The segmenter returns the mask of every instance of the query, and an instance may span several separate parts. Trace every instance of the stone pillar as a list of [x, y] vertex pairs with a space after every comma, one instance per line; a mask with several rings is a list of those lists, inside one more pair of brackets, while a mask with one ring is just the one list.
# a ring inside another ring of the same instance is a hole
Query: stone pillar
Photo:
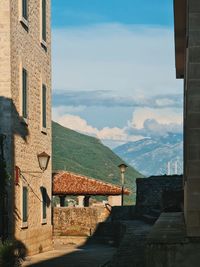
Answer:
[[116, 195], [118, 196], [108, 196], [108, 202], [110, 206], [121, 206], [122, 201], [120, 200], [122, 199], [121, 195]]
[[60, 207], [65, 207], [65, 197], [67, 196], [59, 196], [60, 200]]
[[77, 197], [78, 201], [78, 206], [80, 207], [84, 207], [84, 196], [79, 196]]
[[184, 210], [188, 236], [200, 236], [200, 0], [188, 0], [188, 28], [187, 32], [188, 40], [188, 46], [186, 50], [186, 63], [185, 78], [184, 82], [185, 86], [185, 95], [184, 118], [184, 189], [185, 197]]
[[85, 196], [84, 199], [84, 207], [89, 207], [89, 204], [90, 196]]

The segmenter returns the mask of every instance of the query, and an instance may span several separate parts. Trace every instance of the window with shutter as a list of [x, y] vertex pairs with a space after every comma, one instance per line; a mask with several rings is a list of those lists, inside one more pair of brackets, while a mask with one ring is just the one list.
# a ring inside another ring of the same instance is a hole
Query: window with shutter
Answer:
[[46, 87], [43, 83], [42, 88], [42, 127], [45, 128], [46, 128], [47, 124], [45, 123], [47, 122], [46, 119], [46, 90], [47, 92]]
[[42, 220], [46, 220], [47, 216], [47, 193], [46, 188], [42, 187]]
[[43, 41], [47, 42], [46, 41], [46, 0], [42, 0], [42, 37]]
[[28, 20], [28, 0], [21, 0], [22, 2], [22, 17], [26, 20]]
[[27, 73], [26, 69], [23, 68], [22, 75], [22, 116], [25, 118], [27, 118]]
[[23, 223], [27, 222], [28, 218], [28, 191], [27, 187], [23, 187], [22, 198], [23, 196], [22, 209], [22, 219]]

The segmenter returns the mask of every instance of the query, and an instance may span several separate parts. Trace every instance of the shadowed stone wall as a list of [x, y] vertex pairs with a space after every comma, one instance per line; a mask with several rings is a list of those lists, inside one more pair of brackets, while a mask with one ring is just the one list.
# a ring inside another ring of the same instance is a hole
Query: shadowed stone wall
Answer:
[[185, 216], [187, 228], [187, 234], [190, 236], [200, 236], [200, 165], [200, 0], [188, 0], [187, 13], [187, 31], [186, 36], [188, 40], [186, 51], [185, 76], [184, 82], [185, 86], [185, 94], [184, 121], [185, 125], [184, 129], [185, 157], [185, 168], [184, 172], [185, 186]]
[[[51, 159], [46, 171], [42, 173], [38, 164], [37, 154], [44, 151], [51, 156], [51, 49], [50, 0], [46, 1], [47, 18], [46, 22], [47, 30], [46, 49], [41, 43], [41, 1], [28, 0], [28, 20], [23, 23], [22, 16], [21, 0], [1, 0], [0, 3], [0, 134], [5, 134], [4, 153], [6, 161], [7, 171], [10, 178], [8, 211], [9, 217], [8, 221], [10, 238], [14, 237], [24, 243], [27, 247], [30, 254], [33, 254], [50, 249], [52, 244], [51, 203], [52, 182], [51, 181], [52, 172], [51, 167]], [[22, 117], [22, 68], [26, 68], [28, 75], [28, 92], [27, 97], [28, 115], [26, 121]], [[28, 218], [26, 226], [22, 223], [22, 186], [28, 187]], [[47, 107], [46, 111], [47, 119], [47, 126], [44, 130], [42, 127], [42, 84], [45, 84], [47, 89]], [[42, 220], [42, 202], [43, 202], [41, 190], [42, 185], [47, 191], [47, 216], [46, 220]], [[17, 183], [15, 179], [15, 165], [20, 168], [21, 174]]]
[[153, 176], [148, 178], [138, 178], [136, 181], [137, 186], [136, 205], [136, 212], [138, 216], [147, 215], [152, 215], [158, 217], [162, 211], [168, 208], [174, 209], [176, 208], [180, 210], [181, 208], [181, 203], [183, 197], [182, 193], [183, 185], [182, 176]]

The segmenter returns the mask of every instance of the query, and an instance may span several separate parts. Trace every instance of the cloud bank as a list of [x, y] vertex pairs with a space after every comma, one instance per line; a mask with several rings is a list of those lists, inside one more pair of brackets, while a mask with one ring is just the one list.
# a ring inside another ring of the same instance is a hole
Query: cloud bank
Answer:
[[[71, 27], [63, 29], [53, 29], [53, 118], [59, 123], [74, 130], [94, 136], [104, 141], [109, 140], [117, 142], [126, 142], [153, 136], [166, 134], [167, 132], [182, 133], [182, 109], [183, 105], [182, 86], [182, 82], [175, 79], [174, 47], [173, 30], [161, 27], [140, 26], [116, 24], [99, 24], [86, 27]], [[112, 108], [117, 115], [111, 119], [115, 120], [111, 127], [108, 123], [102, 126], [97, 125], [98, 117], [92, 117], [89, 113], [95, 109], [99, 111], [101, 118], [111, 117]], [[129, 110], [127, 117], [123, 121], [123, 126], [118, 124], [119, 118], [121, 119], [122, 109]]]

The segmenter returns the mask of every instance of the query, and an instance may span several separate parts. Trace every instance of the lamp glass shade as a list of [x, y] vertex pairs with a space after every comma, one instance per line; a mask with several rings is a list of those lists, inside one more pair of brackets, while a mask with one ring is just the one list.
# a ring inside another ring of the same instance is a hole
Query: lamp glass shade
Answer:
[[46, 152], [42, 152], [42, 153], [37, 155], [39, 164], [41, 170], [44, 171], [47, 169], [50, 158], [50, 157]]
[[125, 164], [121, 164], [118, 166], [120, 169], [121, 173], [124, 173], [125, 172], [127, 167], [129, 167]]

